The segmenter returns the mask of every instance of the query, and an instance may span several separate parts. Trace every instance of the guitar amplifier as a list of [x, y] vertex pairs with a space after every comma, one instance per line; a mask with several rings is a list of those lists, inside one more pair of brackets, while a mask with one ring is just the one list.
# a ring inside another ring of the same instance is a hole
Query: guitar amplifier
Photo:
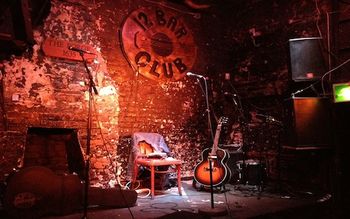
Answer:
[[284, 107], [285, 127], [283, 138], [283, 144], [285, 145], [297, 147], [329, 147], [331, 138], [331, 113], [330, 102], [328, 98], [312, 97], [295, 97], [285, 101]]
[[227, 166], [230, 170], [232, 175], [230, 181], [229, 179], [228, 183], [233, 184], [237, 183], [239, 179], [239, 172], [238, 161], [242, 160], [243, 158], [243, 151], [242, 149], [243, 145], [241, 144], [220, 144], [219, 147], [224, 150], [226, 151], [229, 156], [229, 158], [227, 161]]

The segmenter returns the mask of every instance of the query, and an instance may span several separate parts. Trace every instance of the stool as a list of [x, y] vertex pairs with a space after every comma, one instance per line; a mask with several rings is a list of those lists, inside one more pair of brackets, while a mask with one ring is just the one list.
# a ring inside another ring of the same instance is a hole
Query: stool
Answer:
[[[182, 195], [181, 188], [181, 167], [182, 161], [180, 160], [175, 159], [171, 158], [161, 159], [138, 158], [134, 161], [133, 183], [135, 182], [138, 174], [138, 170], [140, 165], [149, 167], [151, 170], [151, 197], [153, 200], [154, 196], [155, 177], [155, 173], [162, 173], [177, 172], [177, 177], [178, 191], [180, 196]], [[176, 169], [175, 170], [163, 171], [155, 171], [155, 167], [160, 166], [167, 166], [170, 165], [175, 165]]]

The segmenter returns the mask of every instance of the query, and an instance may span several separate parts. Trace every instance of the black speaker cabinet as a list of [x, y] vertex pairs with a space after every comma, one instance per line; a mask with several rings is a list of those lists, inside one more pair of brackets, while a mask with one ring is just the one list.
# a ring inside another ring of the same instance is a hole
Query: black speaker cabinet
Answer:
[[298, 38], [289, 40], [290, 60], [290, 69], [293, 81], [310, 81], [319, 79], [326, 71], [325, 63], [322, 52], [322, 38], [318, 37], [310, 37], [308, 38]]
[[334, 108], [334, 124], [334, 134], [336, 154], [337, 163], [336, 161], [335, 181], [335, 203], [344, 213], [348, 212], [348, 207], [350, 204], [350, 186], [349, 188], [350, 180], [350, 158], [349, 160], [350, 154], [349, 140], [350, 130], [350, 102], [343, 102], [341, 103], [334, 103], [333, 110]]
[[331, 142], [331, 100], [327, 98], [311, 97], [294, 97], [296, 98], [291, 98], [285, 101], [284, 108], [284, 123], [285, 127], [284, 131], [283, 143], [284, 145], [300, 147], [329, 147]]

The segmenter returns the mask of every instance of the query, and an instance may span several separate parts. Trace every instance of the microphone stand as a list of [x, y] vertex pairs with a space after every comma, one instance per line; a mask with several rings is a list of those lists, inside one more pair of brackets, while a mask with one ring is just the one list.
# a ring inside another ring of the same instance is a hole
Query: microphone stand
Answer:
[[92, 111], [91, 113], [92, 107], [92, 92], [93, 90], [96, 95], [98, 95], [98, 91], [97, 90], [91, 73], [87, 65], [86, 61], [84, 57], [84, 53], [85, 52], [81, 51], [79, 53], [82, 59], [86, 72], [88, 75], [88, 80], [89, 80], [88, 84], [89, 88], [88, 113], [87, 131], [86, 150], [85, 172], [84, 196], [84, 213], [82, 218], [85, 219], [87, 218], [88, 198], [88, 191], [90, 182], [89, 178], [90, 160], [90, 145], [91, 137], [92, 117], [91, 119]]
[[210, 112], [209, 101], [208, 92], [208, 88], [207, 81], [204, 77], [203, 80], [204, 78], [205, 87], [205, 91], [206, 105], [207, 109], [206, 110], [207, 112], [208, 126], [210, 133], [212, 141], [214, 140], [212, 125], [211, 121]]
[[[214, 136], [212, 127], [210, 111], [209, 101], [208, 92], [208, 87], [206, 78], [202, 76], [196, 75], [195, 76], [197, 77], [197, 81], [199, 84], [201, 89], [205, 96], [206, 106], [207, 119], [208, 127], [208, 134], [210, 134], [211, 139], [212, 143], [214, 140]], [[202, 84], [200, 82], [199, 78], [203, 79], [204, 81], [205, 88], [203, 90]]]
[[214, 206], [214, 202], [213, 189], [213, 174], [212, 176], [213, 168], [212, 161], [218, 157], [216, 156], [211, 155], [209, 156], [208, 157], [209, 165], [210, 179], [210, 183], [211, 199], [211, 207], [213, 210]]
[[296, 91], [292, 93], [291, 92], [291, 97], [294, 98], [295, 98], [295, 95], [303, 92], [311, 88], [316, 94], [318, 93], [314, 91], [316, 90], [314, 86], [315, 85], [320, 82], [318, 81], [317, 81], [304, 88]]
[[[214, 197], [213, 178], [213, 174], [212, 176], [213, 170], [212, 161], [218, 157], [215, 155], [209, 154], [208, 159], [209, 165], [210, 183], [211, 203], [211, 208], [209, 209], [199, 209], [199, 212], [206, 215], [213, 216], [223, 216], [227, 214], [227, 210], [226, 209], [218, 208], [214, 208]], [[200, 77], [203, 78], [205, 85], [205, 92], [206, 104], [207, 110], [206, 108], [208, 120], [208, 127], [211, 135], [212, 141], [213, 143], [214, 139], [211, 120], [209, 104], [208, 91], [207, 81], [204, 77]]]
[[[238, 113], [238, 118], [241, 134], [242, 132], [242, 165], [241, 169], [239, 173], [238, 182], [241, 184], [245, 184], [247, 179], [246, 166], [246, 152], [245, 139], [244, 141], [245, 136], [248, 131], [247, 123], [244, 113], [241, 98], [238, 94], [236, 90], [231, 83], [231, 86], [235, 92], [235, 93], [232, 94], [232, 99], [234, 104], [237, 109]], [[237, 97], [237, 101], [236, 99]]]

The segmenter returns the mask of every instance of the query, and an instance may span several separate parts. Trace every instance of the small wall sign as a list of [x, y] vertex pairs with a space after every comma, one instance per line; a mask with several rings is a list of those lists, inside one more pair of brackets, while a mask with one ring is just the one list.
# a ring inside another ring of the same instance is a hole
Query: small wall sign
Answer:
[[[82, 59], [79, 53], [79, 52], [74, 51], [67, 49], [70, 47], [78, 48], [85, 51], [89, 51], [96, 54], [95, 50], [92, 46], [84, 44], [77, 43], [60, 39], [48, 38], [46, 38], [42, 46], [43, 52], [44, 50], [45, 55], [60, 58], [68, 59], [73, 60], [82, 61]], [[92, 54], [84, 53], [84, 58], [85, 58], [87, 62], [92, 62], [95, 57], [96, 59], [96, 55]]]

